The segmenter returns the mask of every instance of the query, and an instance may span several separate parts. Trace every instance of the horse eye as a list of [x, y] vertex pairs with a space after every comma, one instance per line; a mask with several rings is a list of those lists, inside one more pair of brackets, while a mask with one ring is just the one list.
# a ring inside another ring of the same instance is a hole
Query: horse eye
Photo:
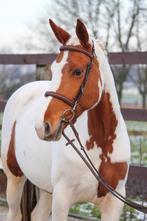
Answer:
[[73, 72], [74, 75], [79, 76], [82, 74], [82, 70], [78, 69], [75, 69]]

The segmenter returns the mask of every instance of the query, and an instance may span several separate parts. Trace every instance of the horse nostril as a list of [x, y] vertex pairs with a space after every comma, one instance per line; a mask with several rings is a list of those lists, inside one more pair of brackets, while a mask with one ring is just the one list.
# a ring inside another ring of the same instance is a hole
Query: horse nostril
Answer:
[[49, 123], [45, 122], [47, 123], [44, 123], [45, 135], [49, 136], [50, 134], [50, 127]]

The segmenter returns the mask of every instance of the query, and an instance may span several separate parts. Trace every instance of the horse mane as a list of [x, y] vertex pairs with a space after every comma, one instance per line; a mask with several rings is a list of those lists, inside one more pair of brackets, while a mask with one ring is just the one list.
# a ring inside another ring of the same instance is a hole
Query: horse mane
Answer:
[[94, 41], [95, 51], [99, 65], [100, 75], [101, 75], [103, 91], [110, 94], [110, 100], [112, 104], [114, 112], [118, 117], [120, 114], [120, 107], [116, 90], [114, 79], [110, 66], [109, 62], [108, 64], [108, 59], [106, 55], [106, 51], [102, 42], [99, 39]]
[[99, 39], [97, 39], [95, 40], [96, 44], [98, 44], [100, 48], [101, 48], [105, 55], [108, 55], [108, 53], [105, 46], [103, 41]]

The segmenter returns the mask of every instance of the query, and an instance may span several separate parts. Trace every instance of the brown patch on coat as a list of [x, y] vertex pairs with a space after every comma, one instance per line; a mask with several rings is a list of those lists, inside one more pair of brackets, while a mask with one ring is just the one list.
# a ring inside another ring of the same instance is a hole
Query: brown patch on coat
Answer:
[[[107, 183], [115, 189], [117, 187], [119, 180], [124, 179], [127, 171], [127, 163], [125, 162], [115, 163], [111, 163], [110, 159], [108, 155], [109, 154], [113, 152], [113, 141], [115, 140], [116, 136], [115, 131], [118, 123], [115, 114], [113, 110], [112, 104], [110, 100], [110, 94], [105, 92], [102, 96], [100, 103], [93, 109], [88, 112], [88, 120], [89, 140], [86, 142], [86, 146], [88, 150], [92, 149], [94, 147], [94, 143], [96, 143], [97, 147], [99, 147], [102, 149], [102, 153], [100, 157], [102, 161], [100, 166], [99, 171], [101, 175]], [[99, 183], [98, 190], [98, 197], [105, 196], [108, 191], [101, 183]]]
[[93, 148], [94, 146], [94, 142], [96, 142], [97, 146], [102, 148], [103, 152], [103, 154], [107, 155], [107, 153], [112, 153], [113, 148], [112, 146], [113, 140], [114, 140], [116, 136], [115, 132], [117, 124], [117, 120], [114, 112], [113, 109], [112, 105], [110, 101], [110, 94], [108, 93], [103, 93], [101, 100], [97, 106], [88, 112], [88, 127], [90, 138], [86, 143], [86, 146], [88, 150]]
[[[57, 91], [56, 92], [72, 100], [75, 98], [83, 81], [88, 62], [89, 62], [89, 57], [81, 53], [76, 52], [72, 51], [73, 52], [69, 52], [69, 55], [67, 61], [62, 70], [62, 76], [60, 85]], [[99, 92], [98, 83], [100, 76], [98, 69], [98, 63], [96, 59], [94, 57], [92, 68], [89, 75], [88, 80], [85, 86], [84, 93], [80, 100], [79, 99], [79, 104], [77, 108], [77, 117], [86, 109], [88, 109], [94, 105], [97, 101], [99, 97]], [[44, 122], [49, 122], [52, 126], [52, 128], [54, 128], [52, 132], [56, 129], [54, 125], [58, 124], [61, 118], [61, 116], [65, 110], [70, 108], [67, 104], [60, 100], [53, 98], [52, 99], [45, 113], [44, 118]], [[78, 77], [74, 76], [73, 72], [76, 68], [80, 69], [83, 73], [82, 76]], [[77, 47], [81, 48], [83, 47], [79, 46]], [[91, 48], [87, 49], [91, 51]]]
[[8, 151], [7, 160], [7, 164], [9, 169], [13, 175], [21, 177], [22, 175], [23, 177], [23, 174], [18, 164], [15, 153], [15, 134], [16, 122], [15, 120], [12, 130], [11, 137]]
[[[115, 189], [117, 186], [119, 182], [119, 180], [123, 180], [125, 178], [127, 171], [127, 169], [128, 167], [126, 162], [122, 162], [112, 163], [111, 164], [110, 159], [111, 158], [107, 157], [107, 162], [103, 159], [99, 169], [99, 172], [106, 183], [110, 185], [111, 187]], [[106, 195], [109, 191], [100, 183], [98, 187], [98, 197], [101, 197]], [[102, 156], [101, 157], [102, 159]]]

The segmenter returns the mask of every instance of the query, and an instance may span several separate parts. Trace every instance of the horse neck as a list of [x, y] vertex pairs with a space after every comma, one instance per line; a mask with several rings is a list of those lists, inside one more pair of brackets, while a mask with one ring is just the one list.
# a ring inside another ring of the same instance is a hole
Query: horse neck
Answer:
[[112, 72], [106, 56], [105, 56], [104, 52], [101, 48], [97, 42], [94, 42], [95, 47], [95, 51], [99, 65], [99, 69], [102, 81], [103, 93], [102, 92], [103, 96], [105, 93], [109, 94], [110, 99], [109, 99], [111, 103], [113, 110], [117, 118], [120, 118], [121, 114], [120, 107], [117, 94], [116, 89]]
[[103, 91], [102, 94], [100, 101], [94, 108], [88, 111], [88, 120], [87, 125], [88, 129], [89, 139], [86, 143], [86, 145], [88, 149], [92, 149], [94, 147], [95, 143], [103, 148], [108, 152], [112, 152], [113, 146], [112, 148], [113, 141], [117, 138], [116, 127], [121, 126], [122, 120], [121, 113], [116, 91], [113, 76], [110, 67], [104, 54], [104, 53], [99, 46], [95, 44], [95, 50], [99, 65], [100, 75], [101, 73]]

